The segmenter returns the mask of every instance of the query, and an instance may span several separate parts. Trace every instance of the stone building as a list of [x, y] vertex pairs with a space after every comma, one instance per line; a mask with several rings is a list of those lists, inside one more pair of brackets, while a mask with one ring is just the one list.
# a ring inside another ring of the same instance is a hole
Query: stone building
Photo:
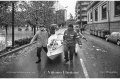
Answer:
[[90, 30], [99, 31], [103, 31], [105, 30], [111, 32], [117, 32], [119, 31], [120, 33], [120, 1], [91, 1], [87, 9], [87, 26]]

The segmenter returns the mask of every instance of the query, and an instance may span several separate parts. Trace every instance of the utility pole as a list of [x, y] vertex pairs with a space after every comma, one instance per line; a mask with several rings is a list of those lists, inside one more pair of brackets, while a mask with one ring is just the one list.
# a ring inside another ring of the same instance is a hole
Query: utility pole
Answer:
[[14, 0], [12, 3], [12, 47], [14, 47]]
[[108, 11], [107, 9], [108, 13], [108, 22], [109, 34], [111, 30], [110, 29], [110, 17], [109, 10], [110, 12], [109, 8], [110, 10], [109, 5], [109, 0], [108, 3]]

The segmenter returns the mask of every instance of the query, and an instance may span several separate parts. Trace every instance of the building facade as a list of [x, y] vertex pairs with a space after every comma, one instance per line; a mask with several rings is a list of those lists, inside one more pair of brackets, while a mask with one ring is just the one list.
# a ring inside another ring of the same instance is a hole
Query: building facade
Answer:
[[82, 29], [83, 25], [87, 24], [87, 8], [89, 4], [90, 1], [78, 1], [77, 0], [75, 9], [76, 17], [76, 23], [80, 25], [80, 29], [81, 27]]
[[109, 33], [113, 32], [117, 32], [119, 31], [120, 33], [120, 1], [91, 1], [90, 4], [87, 9], [87, 27], [91, 30], [97, 31], [101, 31], [105, 30], [111, 32]]

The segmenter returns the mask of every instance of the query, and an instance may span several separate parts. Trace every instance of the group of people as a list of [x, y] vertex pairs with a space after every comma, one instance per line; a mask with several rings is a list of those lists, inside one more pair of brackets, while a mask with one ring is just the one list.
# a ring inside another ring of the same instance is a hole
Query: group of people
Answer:
[[[73, 61], [73, 56], [74, 52], [76, 56], [78, 54], [76, 53], [75, 52], [75, 47], [77, 42], [81, 47], [82, 43], [80, 39], [84, 36], [82, 36], [81, 33], [74, 31], [74, 27], [71, 23], [70, 25], [69, 23], [68, 28], [64, 33], [63, 38], [64, 53], [65, 63], [67, 63], [70, 59], [70, 63], [74, 62]], [[34, 43], [32, 42], [37, 41], [37, 53], [38, 61], [37, 59], [36, 63], [40, 63], [41, 61], [41, 52], [43, 48], [44, 50], [47, 54], [48, 50], [47, 47], [49, 35], [47, 31], [46, 30], [45, 26], [42, 25], [40, 28], [40, 30], [35, 34], [30, 43]], [[69, 52], [71, 54], [68, 54], [68, 50]]]

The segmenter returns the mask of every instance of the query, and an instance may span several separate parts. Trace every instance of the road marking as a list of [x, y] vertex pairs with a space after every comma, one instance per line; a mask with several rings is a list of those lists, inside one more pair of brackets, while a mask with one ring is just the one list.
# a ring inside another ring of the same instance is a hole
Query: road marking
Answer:
[[80, 62], [82, 66], [84, 74], [86, 78], [90, 78], [89, 77], [87, 70], [83, 61], [83, 59], [80, 59]]

